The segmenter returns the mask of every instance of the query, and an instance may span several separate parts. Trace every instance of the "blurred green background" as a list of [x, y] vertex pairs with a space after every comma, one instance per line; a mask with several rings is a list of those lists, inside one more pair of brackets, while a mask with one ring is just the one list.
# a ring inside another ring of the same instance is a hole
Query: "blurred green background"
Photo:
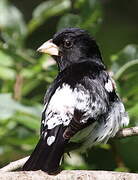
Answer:
[[[0, 168], [7, 163], [26, 156], [30, 154], [38, 140], [43, 99], [45, 92], [49, 85], [53, 80], [57, 73], [57, 69], [53, 60], [47, 55], [40, 55], [35, 51], [42, 43], [51, 38], [54, 33], [64, 27], [79, 27], [88, 30], [96, 39], [100, 47], [105, 62], [109, 70], [113, 76], [117, 84], [118, 91], [127, 109], [131, 120], [129, 126], [137, 126], [138, 122], [138, 10], [138, 0], [127, 0], [100, 0], [51, 0], [47, 1], [41, 0], [0, 0]], [[85, 154], [79, 154], [76, 152], [71, 153], [72, 159], [66, 156], [63, 165], [63, 169], [94, 169], [120, 171], [138, 172], [138, 137], [131, 137], [124, 139], [118, 139], [110, 141], [105, 145], [99, 145], [95, 147], [90, 151]]]

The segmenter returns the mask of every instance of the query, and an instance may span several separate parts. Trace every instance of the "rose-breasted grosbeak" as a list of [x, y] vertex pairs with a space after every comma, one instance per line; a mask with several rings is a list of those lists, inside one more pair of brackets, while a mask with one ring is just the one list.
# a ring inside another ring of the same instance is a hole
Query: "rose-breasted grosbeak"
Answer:
[[102, 60], [101, 54], [95, 40], [91, 37], [85, 31], [78, 28], [67, 28], [55, 34], [53, 38], [43, 44], [38, 50], [39, 51], [52, 55], [58, 66], [59, 72], [56, 78], [47, 91], [44, 101], [44, 109], [42, 113], [41, 130], [40, 139], [34, 151], [27, 162], [26, 162], [22, 170], [38, 170], [40, 169], [50, 174], [54, 173], [58, 170], [60, 161], [65, 151], [65, 148], [69, 146], [73, 142], [79, 145], [79, 148], [83, 151], [98, 143], [106, 143], [109, 138], [114, 136], [121, 127], [128, 124], [129, 119], [122, 103], [115, 91], [115, 87], [113, 81], [107, 72], [104, 64]]

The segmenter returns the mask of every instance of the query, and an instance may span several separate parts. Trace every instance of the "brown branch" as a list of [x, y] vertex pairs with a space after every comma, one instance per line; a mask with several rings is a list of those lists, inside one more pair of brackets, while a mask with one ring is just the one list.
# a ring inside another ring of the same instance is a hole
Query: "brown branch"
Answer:
[[[137, 136], [138, 134], [138, 127], [133, 127], [129, 128], [126, 128], [119, 130], [115, 137], [116, 138], [124, 138], [132, 136]], [[5, 171], [3, 172], [12, 171], [22, 167], [29, 157], [30, 156], [26, 157], [22, 159], [12, 162], [6, 166], [0, 169], [0, 171]]]
[[29, 180], [35, 180], [33, 179], [40, 180], [112, 180], [110, 179], [117, 180], [138, 180], [138, 174], [132, 173], [119, 172], [105, 171], [96, 171], [78, 170], [65, 170], [58, 174], [59, 175], [53, 176], [47, 175], [47, 174], [41, 171], [30, 171], [10, 172], [0, 172], [0, 179], [3, 180]]

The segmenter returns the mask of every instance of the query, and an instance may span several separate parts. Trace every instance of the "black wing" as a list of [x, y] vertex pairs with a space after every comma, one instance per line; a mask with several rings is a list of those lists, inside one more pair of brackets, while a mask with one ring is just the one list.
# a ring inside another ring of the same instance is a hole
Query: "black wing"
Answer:
[[86, 66], [86, 68], [84, 64], [80, 67], [77, 65], [74, 69], [72, 68], [59, 74], [59, 75], [49, 90], [46, 96], [46, 100], [45, 107], [43, 113], [42, 120], [41, 137], [38, 144], [29, 159], [26, 163], [23, 168], [25, 170], [36, 170], [40, 169], [45, 171], [49, 173], [53, 173], [58, 170], [59, 164], [62, 156], [69, 141], [77, 142], [81, 142], [82, 146], [80, 148], [82, 151], [87, 148], [92, 146], [96, 142], [102, 142], [107, 140], [117, 132], [120, 127], [125, 121], [125, 119], [127, 123], [127, 116], [125, 117], [125, 111], [123, 105], [117, 96], [114, 90], [113, 84], [106, 71], [102, 70], [98, 70], [94, 67]]

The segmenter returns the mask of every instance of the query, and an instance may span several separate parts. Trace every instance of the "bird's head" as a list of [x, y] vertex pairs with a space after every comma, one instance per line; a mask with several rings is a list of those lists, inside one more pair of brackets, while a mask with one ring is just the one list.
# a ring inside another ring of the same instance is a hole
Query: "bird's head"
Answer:
[[53, 38], [41, 45], [38, 49], [39, 53], [40, 52], [46, 53], [52, 56], [56, 61], [59, 67], [60, 71], [73, 64], [74, 63], [78, 63], [82, 61], [96, 61], [100, 63], [102, 61], [100, 52], [95, 40], [84, 30], [82, 30], [78, 28], [66, 28], [59, 32], [54, 35]]

